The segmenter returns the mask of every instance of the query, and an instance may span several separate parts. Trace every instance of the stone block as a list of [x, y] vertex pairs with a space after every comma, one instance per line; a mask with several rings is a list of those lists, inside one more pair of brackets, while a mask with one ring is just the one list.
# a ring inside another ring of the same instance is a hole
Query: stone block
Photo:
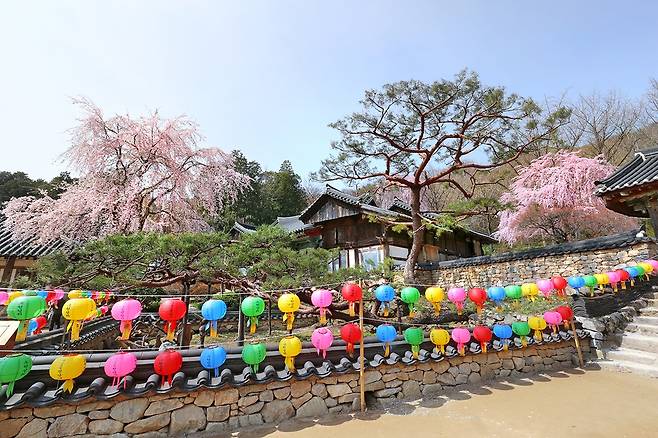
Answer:
[[197, 395], [194, 401], [194, 404], [201, 407], [206, 407], [210, 406], [214, 403], [215, 395], [210, 391], [202, 391], [197, 394]]
[[258, 401], [257, 403], [244, 407], [241, 408], [241, 412], [248, 415], [251, 415], [261, 411], [265, 403], [266, 402]]
[[391, 380], [393, 381], [386, 382], [385, 385], [386, 388], [392, 388], [399, 387], [401, 386], [403, 382], [399, 380]]
[[41, 418], [52, 418], [69, 414], [76, 412], [76, 406], [70, 405], [57, 405], [53, 406], [34, 408], [33, 411], [33, 416]]
[[135, 398], [116, 403], [110, 410], [110, 417], [125, 424], [126, 423], [130, 423], [139, 419], [143, 416], [149, 404], [149, 400], [145, 398]]
[[333, 398], [328, 397], [324, 399], [325, 403], [329, 409], [330, 408], [335, 406], [338, 404], [337, 400]]
[[348, 385], [344, 383], [340, 383], [342, 384], [331, 385], [327, 385], [326, 389], [329, 395], [333, 398], [337, 398], [344, 395], [352, 392], [352, 390], [349, 385]]
[[412, 380], [419, 382], [421, 382], [423, 379], [423, 374], [424, 374], [422, 370], [418, 370], [408, 373], [409, 375], [409, 379]]
[[328, 413], [328, 409], [324, 401], [319, 397], [313, 397], [297, 409], [296, 416], [301, 418], [306, 417], [320, 417]]
[[277, 389], [273, 390], [274, 397], [277, 399], [286, 399], [290, 394], [290, 387], [284, 387]]
[[96, 411], [92, 411], [87, 414], [91, 421], [92, 420], [98, 420], [105, 419], [109, 418], [109, 410], [98, 410]]
[[184, 404], [181, 399], [168, 399], [151, 402], [150, 404], [144, 413], [144, 416], [148, 416], [160, 414], [165, 412], [169, 412], [179, 408], [183, 406]]
[[370, 370], [372, 371], [366, 371], [364, 374], [364, 383], [367, 385], [381, 380], [382, 379], [382, 375], [379, 371], [375, 370]]
[[[22, 427], [16, 438], [47, 438], [47, 431], [48, 423], [46, 420], [38, 418], [34, 418]], [[4, 421], [0, 430], [0, 435], [4, 434], [1, 430], [4, 429]]]
[[348, 403], [352, 403], [355, 399], [359, 399], [359, 394], [355, 393], [353, 393], [342, 396], [337, 400], [339, 404]]
[[124, 427], [124, 432], [132, 434], [141, 434], [158, 431], [170, 423], [170, 412], [159, 414], [134, 421]]
[[291, 394], [293, 398], [301, 397], [302, 395], [310, 393], [311, 389], [311, 383], [308, 381], [301, 380], [303, 381], [294, 381], [291, 385]]
[[[13, 437], [19, 433], [28, 423], [28, 417], [24, 417], [22, 418], [8, 419], [2, 420], [0, 431], [0, 438], [9, 438]], [[59, 436], [66, 436], [64, 435], [56, 435]], [[85, 426], [86, 429], [86, 423]]]
[[305, 394], [298, 398], [292, 399], [292, 403], [295, 409], [299, 408], [302, 405], [312, 398], [312, 394], [309, 393], [305, 393]]
[[421, 397], [421, 393], [420, 384], [414, 380], [410, 380], [403, 383], [402, 387], [402, 391], [404, 398], [411, 399], [416, 399]]
[[223, 422], [229, 418], [230, 411], [230, 407], [227, 405], [208, 407], [206, 411], [207, 415], [207, 420], [210, 422]]
[[92, 411], [110, 409], [115, 403], [115, 401], [108, 400], [106, 401], [99, 401], [88, 403], [81, 404], [76, 407], [76, 412], [83, 413]]
[[239, 397], [239, 393], [237, 389], [233, 388], [226, 388], [215, 393], [215, 400], [214, 404], [217, 406], [222, 405], [229, 405], [238, 402]]
[[265, 404], [261, 412], [262, 420], [266, 423], [278, 423], [293, 417], [295, 414], [295, 410], [291, 402], [286, 400], [275, 400]]
[[170, 430], [169, 428], [170, 435], [176, 436], [178, 434], [189, 433], [198, 431], [204, 429], [206, 425], [206, 417], [203, 409], [194, 405], [187, 405], [171, 413]]
[[423, 385], [421, 392], [424, 397], [433, 397], [439, 394], [443, 391], [442, 385], [438, 383], [433, 384]]
[[98, 420], [90, 421], [88, 425], [89, 432], [96, 435], [108, 435], [120, 432], [123, 430], [124, 425], [120, 422], [115, 420], [109, 419], [104, 419], [102, 420]]
[[259, 396], [259, 400], [264, 402], [268, 402], [273, 400], [274, 398], [273, 391], [271, 390], [266, 390], [262, 392], [261, 392]]
[[437, 377], [437, 373], [434, 371], [425, 371], [423, 375], [422, 383], [427, 384], [429, 384], [436, 383]]
[[[53, 438], [84, 434], [87, 432], [87, 426], [89, 422], [88, 416], [76, 413], [57, 417], [48, 429], [48, 437]], [[145, 400], [147, 404], [149, 402]]]
[[445, 385], [452, 386], [456, 385], [455, 378], [452, 373], [444, 373], [439, 375], [438, 374], [437, 381]]

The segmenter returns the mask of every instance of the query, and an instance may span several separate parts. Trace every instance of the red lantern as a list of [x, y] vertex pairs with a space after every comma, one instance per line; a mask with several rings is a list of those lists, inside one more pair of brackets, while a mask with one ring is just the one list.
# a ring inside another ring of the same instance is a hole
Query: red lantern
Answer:
[[569, 322], [573, 317], [573, 313], [572, 309], [568, 306], [560, 306], [554, 310], [559, 313], [562, 317], [563, 322], [565, 326], [565, 328], [569, 329]]
[[164, 329], [167, 334], [167, 340], [173, 341], [176, 327], [177, 321], [183, 318], [186, 313], [186, 305], [181, 299], [164, 299], [159, 306], [159, 315], [165, 322]]
[[622, 289], [626, 289], [626, 281], [630, 281], [630, 276], [629, 272], [623, 269], [619, 269], [615, 271], [619, 276], [622, 288]]
[[473, 288], [468, 291], [468, 297], [476, 306], [478, 314], [482, 313], [483, 307], [487, 299], [487, 295], [486, 290], [479, 288]]
[[42, 315], [38, 317], [35, 320], [37, 324], [37, 328], [34, 330], [33, 334], [40, 334], [43, 327], [47, 326], [47, 318]]
[[551, 280], [557, 292], [557, 296], [564, 297], [565, 295], [565, 290], [568, 284], [567, 280], [563, 277], [559, 276], [555, 276], [551, 278]]
[[347, 344], [346, 350], [351, 357], [354, 350], [354, 344], [360, 342], [361, 336], [361, 331], [358, 325], [353, 323], [349, 323], [340, 328], [340, 335], [343, 341], [345, 341]]
[[358, 284], [354, 283], [346, 283], [342, 288], [341, 293], [343, 297], [349, 304], [349, 312], [350, 316], [355, 316], [355, 303], [362, 299], [362, 289]]
[[166, 381], [171, 387], [173, 375], [181, 369], [183, 360], [180, 352], [173, 350], [166, 350], [159, 353], [155, 358], [154, 367], [155, 372], [163, 378], [161, 386], [164, 386]]
[[483, 326], [476, 326], [473, 330], [473, 337], [480, 343], [483, 353], [487, 353], [487, 345], [492, 339], [492, 333], [489, 327]]

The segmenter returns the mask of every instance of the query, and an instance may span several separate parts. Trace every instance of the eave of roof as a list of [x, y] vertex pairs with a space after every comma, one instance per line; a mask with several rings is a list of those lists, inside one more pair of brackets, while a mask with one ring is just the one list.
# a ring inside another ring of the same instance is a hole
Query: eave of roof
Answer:
[[619, 168], [611, 175], [604, 180], [594, 182], [598, 186], [595, 192], [598, 197], [608, 193], [630, 188], [641, 186], [658, 181], [658, 148], [637, 152], [632, 160]]
[[10, 257], [35, 258], [48, 255], [60, 250], [64, 250], [69, 247], [62, 240], [56, 240], [43, 244], [36, 243], [37, 238], [21, 239], [16, 239], [10, 231], [0, 225], [0, 257]]

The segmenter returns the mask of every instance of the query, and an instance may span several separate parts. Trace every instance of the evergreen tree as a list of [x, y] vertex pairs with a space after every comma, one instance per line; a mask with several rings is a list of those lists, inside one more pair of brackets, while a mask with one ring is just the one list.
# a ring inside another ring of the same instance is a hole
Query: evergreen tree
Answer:
[[271, 194], [272, 212], [275, 216], [291, 216], [299, 214], [306, 206], [306, 199], [300, 176], [295, 173], [290, 161], [286, 160], [281, 164], [279, 171], [273, 174], [269, 188]]

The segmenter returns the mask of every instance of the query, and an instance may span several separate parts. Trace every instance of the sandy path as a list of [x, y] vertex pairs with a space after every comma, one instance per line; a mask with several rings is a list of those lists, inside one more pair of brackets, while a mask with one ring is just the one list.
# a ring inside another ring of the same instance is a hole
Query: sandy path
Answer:
[[404, 404], [390, 412], [366, 413], [363, 417], [327, 419], [315, 424], [294, 423], [281, 425], [278, 430], [271, 429], [237, 434], [241, 437], [257, 436], [294, 438], [298, 437], [331, 438], [419, 437], [428, 438], [447, 436], [454, 437], [555, 437], [658, 437], [658, 380], [628, 374], [612, 373], [595, 370], [568, 370], [511, 382], [493, 383], [489, 386], [456, 392], [436, 400]]

